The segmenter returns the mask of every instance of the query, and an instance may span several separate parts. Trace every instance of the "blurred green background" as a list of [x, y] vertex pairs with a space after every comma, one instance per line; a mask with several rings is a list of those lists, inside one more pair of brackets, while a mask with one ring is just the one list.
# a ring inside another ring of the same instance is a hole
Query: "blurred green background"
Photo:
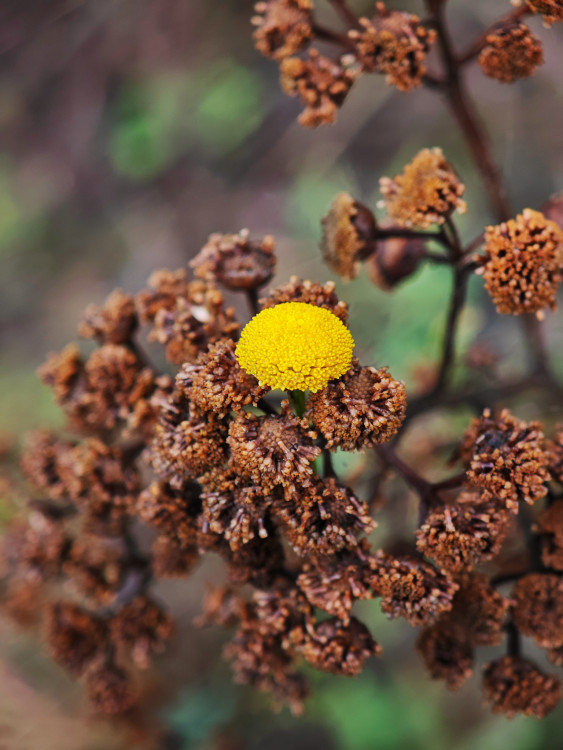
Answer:
[[[334, 127], [306, 131], [295, 122], [300, 106], [279, 91], [276, 65], [255, 52], [251, 39], [252, 2], [239, 0], [4, 0], [0, 9], [0, 262], [0, 430], [19, 436], [32, 426], [61, 424], [61, 416], [34, 372], [47, 353], [73, 339], [81, 310], [90, 302], [100, 302], [115, 285], [136, 292], [154, 268], [186, 266], [212, 232], [235, 232], [247, 226], [254, 235], [275, 234], [279, 253], [278, 282], [293, 274], [323, 282], [331, 277], [319, 254], [320, 219], [336, 192], [345, 190], [375, 208], [379, 176], [396, 174], [420, 147], [440, 146], [467, 184], [468, 213], [458, 220], [463, 239], [471, 240], [491, 219], [482, 185], [454, 123], [439, 96], [426, 90], [403, 95], [387, 87], [381, 77], [365, 76], [353, 90]], [[66, 679], [30, 642], [3, 623], [0, 683], [0, 747], [87, 750], [132, 747], [274, 750], [283, 748], [457, 750], [560, 748], [563, 720], [561, 709], [546, 722], [492, 717], [482, 705], [476, 677], [455, 695], [428, 680], [412, 647], [413, 631], [402, 622], [388, 623], [373, 603], [361, 610], [385, 652], [358, 680], [313, 675], [315, 693], [303, 718], [271, 714], [263, 697], [231, 684], [228, 667], [220, 659], [225, 633], [196, 630], [190, 623], [199, 610], [205, 579], [220, 576], [220, 566], [212, 559], [189, 581], [165, 585], [160, 592], [178, 617], [178, 633], [167, 654], [157, 662], [153, 702], [134, 728], [86, 718], [80, 688]], [[539, 18], [530, 22], [544, 42], [546, 63], [532, 79], [508, 87], [484, 78], [475, 65], [469, 72], [470, 87], [488, 127], [514, 209], [537, 207], [563, 186], [563, 124], [562, 29], [543, 30]], [[415, 392], [437, 353], [449, 291], [448, 272], [432, 266], [422, 270], [391, 295], [379, 291], [364, 276], [338, 289], [351, 306], [351, 325], [362, 361], [387, 366]], [[526, 365], [517, 324], [495, 315], [476, 280], [462, 322], [461, 341], [466, 344], [478, 338], [503, 355], [503, 368], [512, 372]], [[449, 15], [460, 49], [480, 32], [491, 19], [510, 9], [508, 0], [450, 1]], [[447, 447], [466, 422], [467, 413], [437, 417], [414, 429]], [[563, 329], [555, 315], [548, 322], [551, 352], [562, 369]], [[321, 21], [337, 24], [326, 0], [316, 0]], [[422, 13], [422, 2], [390, 2], [388, 6]], [[373, 3], [350, 0], [357, 12], [368, 14]], [[534, 414], [534, 404], [527, 404], [523, 415]], [[343, 456], [341, 469], [354, 469]]]

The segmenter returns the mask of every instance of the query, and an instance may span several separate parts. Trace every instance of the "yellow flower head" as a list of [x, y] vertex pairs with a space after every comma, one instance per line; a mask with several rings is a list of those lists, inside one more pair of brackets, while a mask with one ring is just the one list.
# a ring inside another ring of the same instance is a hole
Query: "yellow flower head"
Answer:
[[311, 304], [299, 302], [287, 302], [263, 310], [252, 319], [243, 330], [236, 349], [236, 356], [241, 367], [256, 377], [260, 383], [273, 389], [295, 390], [316, 392], [325, 387], [329, 381], [343, 375], [351, 366], [354, 341], [348, 329], [338, 317], [328, 310]]

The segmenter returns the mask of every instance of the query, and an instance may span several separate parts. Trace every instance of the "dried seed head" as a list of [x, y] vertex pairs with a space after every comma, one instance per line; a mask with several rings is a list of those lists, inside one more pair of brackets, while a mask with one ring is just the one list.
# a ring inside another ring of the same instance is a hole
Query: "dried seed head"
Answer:
[[561, 688], [559, 680], [552, 676], [544, 674], [531, 662], [519, 657], [505, 656], [490, 663], [485, 667], [483, 685], [486, 698], [491, 702], [493, 713], [500, 713], [510, 717], [520, 713], [538, 718], [544, 718], [555, 709], [560, 700]]
[[313, 5], [312, 0], [265, 0], [255, 4], [256, 15], [251, 21], [257, 28], [254, 33], [255, 46], [264, 56], [280, 60], [299, 51], [313, 35], [312, 24], [312, 15]]
[[456, 504], [433, 508], [427, 516], [425, 522], [416, 533], [418, 550], [426, 556], [433, 558], [438, 565], [453, 573], [471, 569], [482, 560], [490, 560], [498, 554], [508, 531], [509, 514], [495, 503], [482, 498], [476, 493], [463, 492], [457, 499]]
[[364, 625], [355, 618], [351, 618], [348, 624], [344, 624], [334, 617], [317, 625], [307, 639], [300, 651], [306, 661], [316, 668], [329, 673], [356, 676], [362, 672], [366, 661], [370, 657], [380, 655], [381, 649]]
[[85, 610], [69, 602], [58, 602], [50, 605], [47, 611], [45, 627], [45, 636], [51, 652], [52, 657], [56, 662], [74, 675], [80, 676], [99, 654], [104, 652], [108, 637], [107, 627], [101, 619], [97, 618]]
[[538, 518], [538, 526], [541, 534], [542, 554], [542, 560], [544, 565], [549, 568], [561, 571], [563, 568], [563, 501], [560, 500], [555, 502], [544, 510]]
[[138, 318], [134, 298], [130, 295], [126, 294], [120, 289], [116, 289], [107, 298], [103, 306], [89, 305], [84, 312], [83, 320], [79, 326], [78, 331], [80, 336], [90, 339], [95, 338], [101, 343], [123, 344], [129, 342], [138, 326]]
[[442, 224], [455, 209], [464, 214], [467, 205], [461, 198], [465, 190], [465, 185], [459, 180], [452, 167], [446, 160], [440, 148], [422, 149], [405, 168], [402, 174], [396, 176], [392, 179], [386, 177], [380, 178], [380, 188], [383, 195], [389, 216], [399, 224], [408, 227], [427, 228], [435, 223]]
[[422, 656], [432, 678], [444, 680], [449, 690], [457, 690], [473, 673], [473, 649], [467, 638], [463, 627], [444, 619], [432, 626], [423, 630], [418, 637], [416, 644], [417, 649]]
[[383, 597], [381, 605], [383, 610], [390, 618], [405, 617], [410, 624], [414, 626], [433, 624], [444, 612], [451, 610], [453, 597], [459, 586], [443, 572], [438, 570], [429, 564], [412, 558], [395, 558], [384, 554], [380, 559], [378, 587]]
[[128, 650], [136, 666], [144, 670], [150, 665], [153, 654], [161, 652], [164, 648], [165, 641], [171, 636], [173, 626], [172, 619], [160, 606], [146, 596], [139, 596], [123, 607], [111, 621], [111, 635], [113, 642]]
[[420, 86], [426, 70], [425, 62], [427, 54], [436, 37], [436, 32], [425, 27], [416, 15], [399, 11], [389, 11], [381, 1], [376, 4], [378, 13], [372, 20], [365, 18], [360, 19], [362, 30], [351, 30], [349, 35], [355, 45], [357, 57], [364, 70], [384, 74], [388, 84], [396, 86], [400, 91], [409, 91], [415, 87]]
[[310, 50], [308, 59], [289, 57], [283, 60], [280, 66], [280, 81], [283, 89], [289, 96], [299, 96], [305, 108], [298, 121], [305, 127], [316, 127], [334, 122], [338, 110], [342, 105], [355, 80], [355, 74], [351, 71], [344, 68], [341, 64], [319, 54], [317, 50]]
[[528, 7], [535, 13], [543, 15], [544, 23], [548, 26], [555, 22], [559, 22], [563, 21], [563, 3], [559, 0], [525, 0]]
[[307, 488], [299, 487], [292, 492], [286, 493], [286, 501], [275, 509], [283, 522], [286, 534], [291, 545], [300, 555], [331, 555], [343, 548], [351, 548], [357, 546], [357, 536], [362, 533], [369, 533], [377, 526], [369, 514], [369, 509], [365, 503], [357, 498], [348, 487], [337, 483], [332, 477], [324, 480], [316, 479]]
[[348, 451], [360, 450], [389, 440], [399, 429], [405, 416], [406, 404], [406, 392], [403, 382], [394, 380], [389, 374], [387, 368], [361, 367], [355, 359], [351, 368], [341, 379], [329, 382], [326, 388], [312, 395], [308, 402], [308, 413], [314, 425], [324, 437], [328, 448], [332, 450], [339, 448]]
[[479, 63], [485, 75], [505, 83], [511, 83], [516, 80], [534, 75], [538, 66], [544, 63], [543, 50], [541, 42], [530, 30], [526, 25], [521, 23], [506, 27], [492, 33], [487, 36], [485, 45], [479, 56]]
[[166, 357], [174, 364], [182, 364], [187, 361], [194, 361], [200, 352], [205, 352], [209, 344], [225, 337], [232, 337], [237, 334], [240, 327], [235, 318], [233, 308], [225, 308], [223, 294], [211, 284], [202, 280], [188, 281], [187, 272], [182, 269], [175, 272], [164, 270], [157, 271], [150, 276], [148, 283], [150, 288], [137, 295], [137, 305], [141, 321], [153, 325], [148, 338], [166, 346]]
[[464, 436], [460, 450], [462, 458], [468, 463], [467, 479], [471, 485], [479, 487], [489, 493], [497, 503], [501, 503], [510, 511], [517, 513], [519, 497], [530, 505], [547, 494], [546, 483], [549, 479], [548, 467], [549, 455], [545, 449], [543, 433], [539, 422], [527, 423], [516, 418], [505, 408], [496, 420], [491, 417], [491, 412], [487, 408], [481, 418], [475, 418]]
[[89, 700], [95, 711], [105, 715], [114, 716], [125, 712], [133, 705], [135, 698], [126, 673], [122, 670], [113, 665], [105, 665], [90, 672], [87, 677], [86, 686]]
[[153, 482], [153, 483], [139, 495], [135, 510], [142, 521], [155, 528], [159, 533], [177, 545], [180, 549], [191, 550], [196, 545], [198, 532], [197, 519], [201, 511], [200, 486], [194, 482], [187, 482], [181, 488], [175, 489], [165, 482]]
[[385, 291], [393, 289], [396, 285], [416, 272], [425, 254], [425, 243], [423, 239], [394, 237], [376, 241], [375, 251], [368, 259], [366, 263], [366, 271], [371, 281], [377, 286]]
[[513, 602], [512, 615], [515, 624], [522, 634], [533, 637], [542, 648], [555, 648], [563, 646], [563, 582], [556, 574], [534, 573], [525, 576], [517, 582], [512, 593]]
[[478, 271], [485, 278], [485, 286], [497, 308], [499, 313], [516, 315], [541, 311], [547, 307], [555, 310], [557, 289], [563, 277], [561, 270], [563, 262], [563, 230], [554, 222], [547, 219], [539, 212], [526, 208], [517, 218], [493, 227], [487, 227], [485, 238], [485, 256], [476, 256], [482, 266]]
[[267, 388], [261, 387], [254, 376], [242, 370], [235, 355], [236, 343], [230, 339], [223, 339], [209, 346], [208, 352], [200, 354], [196, 364], [184, 364], [176, 378], [177, 388], [202, 411], [212, 411], [222, 417], [227, 416], [231, 410], [242, 413], [245, 406], [252, 404], [257, 405], [258, 400], [268, 392]]
[[365, 206], [355, 200], [347, 193], [339, 193], [332, 202], [327, 215], [322, 220], [322, 230], [321, 249], [325, 262], [338, 274], [344, 279], [349, 280], [355, 278], [358, 272], [359, 262], [366, 259], [374, 250], [375, 218], [372, 212]]
[[212, 533], [220, 535], [227, 541], [234, 552], [238, 551], [243, 546], [256, 539], [264, 539], [272, 534], [272, 527], [269, 517], [270, 498], [265, 495], [259, 487], [253, 486], [243, 486], [241, 481], [233, 481], [231, 485], [217, 491], [209, 492], [204, 491], [201, 496], [203, 505], [203, 523]]
[[279, 416], [271, 416], [259, 417], [249, 414], [239, 416], [231, 422], [228, 440], [231, 451], [234, 470], [249, 479], [266, 492], [271, 492], [277, 485], [303, 487], [309, 484], [313, 476], [312, 461], [322, 452], [314, 444], [315, 433], [309, 430], [307, 420], [299, 420], [291, 412], [288, 402], [284, 402], [283, 414]]
[[340, 377], [348, 370], [351, 364], [354, 341], [350, 332], [340, 319], [324, 308], [300, 302], [291, 302], [264, 309], [245, 326], [236, 349], [236, 356], [241, 367], [256, 377], [261, 385], [275, 389], [309, 391], [315, 392], [325, 387], [329, 380]]
[[340, 301], [335, 292], [335, 285], [333, 281], [328, 281], [323, 285], [307, 280], [302, 281], [296, 276], [291, 276], [290, 281], [273, 289], [268, 296], [258, 300], [263, 308], [270, 308], [280, 304], [291, 302], [300, 302], [309, 304], [329, 310], [346, 324], [348, 319], [348, 305], [344, 301]]
[[504, 635], [503, 628], [509, 609], [510, 601], [499, 594], [493, 587], [488, 576], [474, 572], [464, 574], [456, 578], [459, 587], [454, 597], [452, 608], [444, 617], [449, 621], [456, 624], [464, 629], [466, 638], [473, 646], [484, 646], [499, 645]]
[[237, 235], [212, 234], [209, 238], [207, 243], [190, 263], [196, 276], [206, 281], [218, 283], [230, 289], [237, 291], [241, 290], [258, 289], [270, 281], [275, 271], [276, 261], [273, 237], [267, 236], [260, 242], [250, 240], [248, 230], [243, 230]]

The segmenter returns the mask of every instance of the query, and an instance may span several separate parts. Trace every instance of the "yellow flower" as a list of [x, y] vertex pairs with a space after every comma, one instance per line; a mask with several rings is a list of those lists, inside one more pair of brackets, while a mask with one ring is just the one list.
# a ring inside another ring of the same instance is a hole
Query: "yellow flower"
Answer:
[[250, 321], [243, 330], [235, 353], [241, 367], [256, 377], [261, 385], [276, 389], [295, 390], [316, 392], [325, 387], [329, 381], [343, 375], [351, 366], [354, 341], [350, 332], [340, 319], [327, 309], [300, 302], [287, 302], [263, 310]]

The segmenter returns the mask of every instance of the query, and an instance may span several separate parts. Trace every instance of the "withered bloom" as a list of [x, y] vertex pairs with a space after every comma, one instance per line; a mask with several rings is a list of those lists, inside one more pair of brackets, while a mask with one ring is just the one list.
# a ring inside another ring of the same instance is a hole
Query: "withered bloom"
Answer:
[[538, 518], [538, 525], [541, 536], [542, 550], [542, 560], [544, 565], [549, 568], [561, 571], [563, 568], [563, 500], [558, 500], [544, 510]]
[[483, 686], [486, 698], [491, 702], [493, 713], [500, 713], [510, 717], [520, 713], [538, 718], [544, 718], [556, 708], [561, 696], [561, 688], [559, 680], [553, 676], [544, 674], [531, 661], [518, 657], [507, 656], [498, 659], [487, 665], [484, 672]]
[[373, 560], [367, 541], [363, 539], [354, 549], [344, 548], [333, 555], [317, 558], [303, 566], [303, 571], [298, 578], [298, 584], [309, 601], [316, 607], [337, 617], [344, 622], [348, 621], [353, 604], [357, 600], [372, 599], [377, 593], [377, 571], [379, 564], [378, 559]]
[[366, 262], [366, 271], [372, 283], [385, 291], [392, 290], [396, 285], [416, 272], [425, 254], [425, 240], [421, 238], [412, 238], [390, 237], [376, 242], [375, 250]]
[[371, 657], [380, 655], [381, 649], [365, 626], [355, 618], [351, 618], [348, 623], [344, 624], [335, 617], [322, 622], [315, 627], [313, 634], [309, 636], [299, 651], [312, 666], [323, 671], [350, 676], [356, 676], [360, 674], [367, 659]]
[[484, 73], [488, 76], [504, 83], [511, 83], [519, 79], [531, 76], [536, 72], [537, 67], [544, 62], [542, 43], [530, 30], [525, 24], [518, 23], [495, 31], [487, 36], [485, 45], [479, 56], [479, 63]]
[[14, 523], [4, 540], [3, 556], [5, 563], [9, 562], [13, 567], [18, 566], [24, 569], [28, 579], [34, 581], [45, 580], [57, 577], [68, 556], [70, 545], [70, 540], [62, 524], [36, 509], [31, 513], [27, 523]]
[[203, 412], [189, 404], [188, 400], [177, 390], [167, 399], [162, 401], [160, 415], [149, 451], [152, 464], [156, 471], [162, 478], [170, 480], [176, 486], [180, 486], [182, 482], [202, 475], [213, 467], [222, 465], [226, 461], [227, 451], [226, 441], [227, 433], [227, 424], [212, 412]]
[[209, 344], [221, 338], [235, 335], [239, 329], [232, 308], [225, 308], [223, 294], [210, 283], [198, 279], [189, 283], [186, 270], [181, 269], [175, 272], [164, 270], [157, 271], [150, 276], [148, 283], [150, 287], [137, 295], [137, 305], [141, 322], [153, 324], [148, 338], [165, 345], [167, 358], [174, 364], [181, 364], [187, 361], [194, 361], [199, 353], [205, 351]]
[[134, 702], [135, 697], [126, 673], [114, 665], [107, 664], [90, 671], [87, 676], [86, 685], [88, 697], [93, 708], [100, 713], [111, 716], [123, 713], [129, 709]]
[[388, 555], [381, 555], [379, 572], [378, 587], [383, 598], [381, 603], [382, 609], [390, 618], [405, 617], [410, 624], [415, 626], [432, 624], [441, 615], [451, 609], [454, 595], [459, 585], [449, 578], [445, 573], [422, 561], [407, 557], [395, 558]]
[[345, 547], [354, 547], [357, 543], [357, 536], [361, 533], [370, 533], [376, 526], [365, 503], [354, 496], [350, 489], [331, 478], [323, 480], [315, 479], [308, 488], [299, 487], [286, 494], [286, 501], [275, 508], [283, 522], [288, 540], [295, 550], [304, 555], [330, 555]]
[[298, 486], [307, 486], [311, 482], [313, 475], [312, 463], [321, 451], [314, 443], [315, 433], [309, 429], [307, 421], [298, 419], [292, 413], [289, 404], [286, 400], [283, 404], [283, 415], [259, 417], [250, 414], [238, 416], [230, 423], [228, 440], [234, 469], [267, 492], [280, 485], [285, 487]]
[[486, 409], [481, 418], [474, 419], [464, 436], [461, 446], [461, 456], [468, 463], [467, 478], [470, 484], [481, 488], [491, 494], [497, 502], [502, 502], [508, 510], [517, 513], [519, 497], [530, 505], [547, 494], [546, 482], [551, 478], [547, 469], [549, 457], [544, 448], [544, 436], [539, 422], [527, 423], [514, 417], [507, 409], [503, 410], [497, 419], [492, 418], [490, 410]]
[[473, 659], [473, 650], [463, 627], [445, 619], [422, 631], [417, 640], [416, 646], [421, 655], [432, 678], [444, 680], [449, 689], [456, 690], [472, 675]]
[[250, 234], [248, 230], [243, 230], [237, 235], [212, 234], [209, 238], [207, 243], [190, 263], [196, 276], [206, 281], [219, 283], [230, 289], [237, 291], [241, 290], [258, 289], [270, 281], [275, 271], [276, 260], [273, 237], [267, 236], [260, 242], [250, 240]]
[[183, 549], [193, 547], [197, 541], [197, 517], [201, 511], [200, 486], [194, 482], [187, 482], [177, 489], [172, 488], [167, 482], [153, 482], [149, 487], [140, 494], [136, 507], [139, 517], [146, 523], [152, 526], [161, 534], [174, 542]]
[[235, 355], [236, 343], [230, 339], [223, 339], [210, 345], [207, 352], [200, 354], [196, 364], [185, 364], [175, 378], [179, 391], [203, 411], [213, 411], [223, 418], [231, 411], [242, 412], [244, 407], [252, 404], [257, 405], [258, 400], [268, 392], [267, 388], [260, 386], [254, 376], [242, 370]]
[[290, 57], [283, 60], [280, 66], [280, 79], [283, 90], [290, 96], [299, 96], [305, 107], [303, 112], [298, 119], [301, 124], [307, 127], [316, 127], [334, 122], [338, 110], [342, 105], [355, 80], [355, 74], [343, 67], [340, 63], [319, 54], [318, 50], [310, 50], [308, 59]]
[[331, 280], [323, 285], [307, 280], [302, 281], [296, 276], [291, 276], [290, 281], [271, 290], [268, 296], [260, 299], [260, 304], [263, 309], [289, 302], [300, 302], [314, 305], [327, 309], [339, 318], [346, 324], [348, 319], [348, 305], [343, 301], [339, 300], [335, 292], [335, 284]]
[[455, 582], [460, 586], [454, 596], [452, 608], [443, 618], [462, 627], [469, 642], [476, 646], [485, 646], [498, 645], [503, 637], [503, 627], [510, 605], [510, 601], [499, 594], [492, 586], [490, 580], [486, 575], [473, 572], [458, 577]]
[[313, 35], [312, 24], [312, 15], [313, 5], [312, 0], [265, 0], [255, 4], [256, 15], [251, 21], [257, 28], [254, 34], [255, 46], [264, 56], [280, 60], [299, 51]]
[[380, 187], [389, 216], [402, 226], [424, 229], [436, 223], [442, 224], [455, 209], [464, 214], [467, 205], [461, 198], [466, 188], [458, 178], [453, 168], [446, 160], [440, 148], [422, 149], [410, 163], [405, 166], [403, 173], [391, 179], [386, 177], [380, 178]]
[[427, 54], [436, 37], [435, 31], [424, 27], [417, 16], [406, 12], [388, 10], [382, 1], [376, 4], [378, 14], [372, 19], [360, 18], [361, 30], [353, 30], [348, 33], [355, 45], [357, 56], [364, 70], [385, 74], [387, 83], [395, 86], [402, 91], [409, 91], [421, 85], [426, 69], [425, 62]]
[[515, 624], [522, 634], [533, 637], [540, 646], [546, 648], [555, 648], [563, 645], [563, 581], [556, 574], [540, 573], [531, 573], [518, 580], [512, 593], [513, 600], [512, 615]]
[[366, 259], [374, 250], [375, 220], [372, 212], [362, 204], [355, 200], [348, 193], [339, 193], [330, 205], [328, 213], [322, 220], [322, 228], [321, 249], [325, 262], [344, 279], [349, 280], [355, 278], [358, 272], [359, 262]]
[[546, 24], [550, 25], [555, 22], [559, 22], [563, 21], [563, 6], [560, 0], [525, 0], [528, 7], [535, 13], [543, 15], [543, 19]]
[[563, 262], [563, 231], [556, 223], [545, 218], [541, 212], [525, 209], [519, 216], [499, 225], [487, 227], [485, 237], [485, 256], [476, 256], [481, 265], [477, 272], [483, 275], [485, 285], [499, 313], [519, 315], [526, 313], [537, 313], [547, 308], [556, 309], [556, 291], [563, 277], [561, 270]]
[[102, 620], [77, 606], [69, 602], [59, 602], [50, 605], [47, 612], [45, 631], [45, 636], [53, 658], [57, 663], [76, 676], [80, 676], [98, 655], [103, 652], [108, 638], [107, 626]]
[[68, 582], [71, 590], [81, 595], [93, 607], [113, 604], [126, 575], [129, 561], [129, 552], [121, 537], [113, 537], [94, 534], [82, 533], [74, 539], [67, 559], [64, 564], [64, 571], [68, 578]]
[[508, 513], [494, 502], [482, 498], [476, 493], [462, 492], [454, 505], [447, 505], [433, 508], [427, 516], [425, 521], [416, 534], [418, 551], [431, 558], [440, 566], [451, 572], [458, 572], [471, 569], [482, 560], [489, 560], [497, 555], [508, 531]]
[[547, 449], [549, 453], [549, 470], [553, 479], [563, 485], [563, 429], [559, 428], [556, 433], [553, 439], [547, 441]]
[[163, 651], [165, 641], [169, 638], [172, 632], [172, 621], [169, 615], [157, 604], [146, 596], [139, 596], [122, 608], [111, 621], [111, 637], [115, 643], [125, 647], [131, 654], [134, 663], [140, 668], [144, 669], [150, 666], [152, 654]]
[[311, 395], [308, 404], [308, 413], [314, 425], [324, 437], [328, 448], [332, 450], [339, 448], [348, 451], [359, 450], [389, 441], [399, 429], [404, 419], [406, 407], [406, 393], [404, 383], [393, 379], [386, 368], [361, 367], [355, 359], [351, 368], [341, 379], [331, 381], [323, 390]]
[[67, 488], [60, 475], [59, 468], [60, 459], [71, 447], [70, 443], [59, 439], [53, 432], [46, 430], [36, 430], [25, 435], [24, 449], [21, 460], [21, 467], [25, 475], [33, 485], [53, 499], [63, 499], [67, 493]]
[[103, 306], [89, 305], [86, 309], [81, 323], [78, 329], [79, 336], [90, 339], [96, 339], [101, 343], [123, 344], [129, 342], [138, 326], [138, 317], [134, 298], [120, 289], [116, 289], [107, 298]]

